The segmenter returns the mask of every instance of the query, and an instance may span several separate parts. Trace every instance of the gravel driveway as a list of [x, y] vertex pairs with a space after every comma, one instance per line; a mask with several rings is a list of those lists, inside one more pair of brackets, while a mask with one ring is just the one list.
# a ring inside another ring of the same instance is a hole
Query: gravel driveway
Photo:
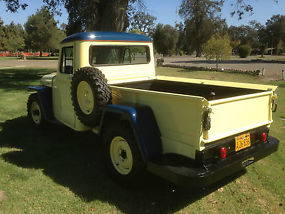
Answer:
[[[278, 80], [282, 79], [282, 69], [285, 70], [285, 61], [277, 63], [259, 62], [254, 61], [250, 58], [248, 59], [232, 59], [225, 62], [219, 64], [220, 68], [228, 69], [249, 70], [261, 70], [265, 67], [265, 78], [269, 80]], [[0, 69], [9, 68], [25, 67], [28, 68], [52, 68], [57, 69], [57, 60], [0, 60]], [[199, 58], [189, 56], [185, 57], [164, 57], [164, 64], [188, 66], [215, 68], [216, 66], [214, 61], [208, 61], [204, 58]]]
[[[282, 69], [285, 70], [285, 61], [278, 62], [274, 63], [270, 62], [261, 62], [257, 61], [252, 58], [244, 59], [235, 58], [219, 64], [219, 68], [229, 69], [248, 70], [261, 70], [265, 67], [265, 78], [269, 80], [280, 80], [282, 77]], [[208, 61], [204, 58], [203, 57], [199, 58], [188, 56], [184, 57], [165, 57], [164, 59], [164, 63], [165, 65], [169, 64], [171, 65], [190, 66], [200, 67], [215, 68], [216, 66], [215, 62], [213, 61]]]

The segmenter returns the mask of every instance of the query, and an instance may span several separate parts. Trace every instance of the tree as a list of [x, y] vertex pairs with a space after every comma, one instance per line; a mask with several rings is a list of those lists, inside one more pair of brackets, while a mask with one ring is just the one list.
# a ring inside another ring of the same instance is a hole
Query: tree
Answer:
[[[283, 15], [273, 15], [266, 23], [266, 29], [269, 37], [269, 41], [271, 45], [271, 48], [276, 48], [277, 50], [277, 54], [278, 54], [280, 47], [281, 49], [283, 45], [280, 45], [284, 43], [285, 43], [285, 16]], [[279, 45], [279, 48], [278, 47]]]
[[242, 58], [246, 58], [250, 55], [251, 51], [251, 47], [248, 45], [241, 45], [239, 48], [238, 52], [241, 59]]
[[43, 9], [37, 11], [34, 15], [30, 16], [25, 24], [25, 29], [27, 33], [26, 39], [25, 40], [27, 47], [31, 49], [40, 51], [42, 53], [43, 50], [52, 50], [57, 49], [57, 47], [59, 43], [64, 37], [64, 33], [57, 28], [57, 24], [52, 14], [48, 11], [46, 7], [41, 8]]
[[20, 3], [20, 1], [18, 0], [1, 0], [4, 1], [6, 4], [7, 10], [13, 12], [17, 12], [19, 8], [24, 9], [28, 6], [26, 3]]
[[[60, 13], [59, 6], [64, 5], [69, 15], [68, 19], [67, 34], [70, 34], [82, 31], [98, 30], [105, 31], [124, 31], [127, 29], [128, 25], [127, 11], [128, 5], [137, 1], [139, 2], [142, 0], [42, 0], [46, 5], [49, 10], [55, 13]], [[7, 9], [12, 12], [16, 12], [20, 8], [25, 8], [29, 5], [26, 3], [21, 3], [24, 1], [16, 0], [0, 0], [6, 3]]]
[[66, 8], [69, 15], [67, 29], [67, 34], [71, 34], [76, 32], [85, 31], [95, 30], [116, 31], [124, 31], [127, 27], [126, 23], [127, 17], [126, 11], [128, 6], [129, 0], [65, 0], [64, 3]]
[[178, 41], [178, 33], [176, 30], [176, 29], [169, 25], [158, 24], [155, 30], [153, 35], [154, 45], [158, 53], [160, 53], [164, 55], [171, 55], [174, 53], [177, 41]]
[[196, 57], [200, 57], [202, 53], [202, 46], [210, 39], [212, 35], [217, 34], [215, 33], [224, 34], [226, 31], [223, 29], [222, 31], [218, 30], [223, 28], [218, 25], [221, 23], [219, 19], [213, 20], [206, 18], [204, 18], [200, 23], [200, 27], [197, 28], [196, 24], [194, 20], [190, 20], [186, 21], [186, 44], [188, 47], [188, 52], [191, 53], [196, 50]]
[[232, 51], [232, 49], [230, 45], [230, 41], [228, 35], [221, 36], [219, 35], [213, 35], [210, 40], [208, 40], [206, 44], [203, 45], [203, 52], [206, 58], [206, 59], [210, 60], [211, 59], [215, 59], [216, 63], [216, 69], [218, 69], [218, 64], [221, 60], [225, 60], [226, 59], [231, 55]]
[[237, 27], [235, 26], [230, 26], [228, 32], [230, 36], [232, 46], [234, 50], [234, 52], [238, 52], [238, 50], [240, 45], [247, 45], [251, 47], [253, 49], [253, 53], [259, 53], [263, 55], [267, 46], [268, 40], [268, 34], [265, 27], [256, 21], [252, 21], [247, 25], [242, 25]]
[[153, 32], [155, 27], [155, 23], [154, 22], [156, 19], [157, 18], [153, 16], [148, 13], [142, 12], [144, 11], [139, 11], [134, 8], [131, 8], [129, 12], [129, 28], [130, 30], [137, 29], [144, 34], [150, 37]]
[[6, 47], [6, 40], [4, 28], [5, 30], [5, 28], [3, 20], [0, 18], [0, 51], [6, 50], [5, 45]]
[[221, 11], [221, 3], [217, 1], [205, 0], [182, 0], [179, 12], [180, 16], [184, 19], [186, 27], [186, 32], [187, 38], [189, 38], [188, 42], [191, 49], [196, 51], [196, 56], [200, 58], [202, 51], [202, 45], [210, 38], [214, 31], [214, 25], [212, 21], [216, 18], [216, 14]]
[[187, 42], [186, 37], [186, 33], [184, 24], [181, 22], [175, 26], [178, 33], [178, 40], [176, 44], [176, 55], [183, 55], [183, 54], [188, 52], [188, 49], [186, 44]]
[[16, 52], [19, 50], [23, 50], [25, 46], [24, 37], [25, 37], [25, 33], [22, 26], [19, 24], [16, 25], [14, 22], [11, 22], [9, 26], [8, 24], [5, 28], [6, 46], [6, 50], [14, 52]]
[[[76, 32], [87, 30], [97, 30], [120, 31], [125, 31], [128, 25], [127, 13], [127, 9], [129, 4], [135, 2], [141, 2], [144, 0], [42, 0], [52, 12], [60, 13], [59, 9], [58, 11], [59, 6], [64, 5], [69, 15], [69, 21], [67, 31], [68, 35], [69, 34]], [[187, 8], [188, 4], [193, 5], [197, 4], [200, 8], [204, 8], [206, 11], [211, 11], [216, 7], [207, 7], [213, 4], [221, 5], [225, 0], [209, 1], [211, 0], [182, 0], [182, 4]], [[23, 1], [17, 0], [0, 0], [6, 3], [7, 9], [12, 12], [16, 12], [20, 8], [24, 9], [29, 5]], [[246, 4], [247, 0], [234, 0], [236, 3], [236, 9], [233, 14], [236, 13], [242, 16], [244, 12], [252, 11], [253, 9], [250, 4]], [[204, 6], [199, 3], [196, 2], [207, 2]], [[279, 0], [272, 0], [277, 1]]]

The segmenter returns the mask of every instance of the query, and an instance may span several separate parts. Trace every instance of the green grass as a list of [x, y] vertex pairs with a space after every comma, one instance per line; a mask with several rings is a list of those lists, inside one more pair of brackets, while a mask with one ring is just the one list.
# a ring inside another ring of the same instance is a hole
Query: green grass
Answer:
[[[102, 151], [100, 140], [92, 133], [78, 133], [62, 126], [51, 125], [42, 130], [37, 130], [30, 126], [26, 117], [26, 101], [29, 94], [26, 90], [27, 85], [38, 84], [40, 76], [54, 71], [47, 69], [10, 69], [0, 71], [0, 214], [38, 213], [154, 213], [285, 213], [285, 124], [280, 118], [285, 116], [285, 91], [284, 82], [270, 82], [281, 86], [278, 90], [279, 97], [278, 112], [274, 113], [274, 122], [271, 129], [271, 134], [281, 140], [279, 151], [247, 168], [247, 173], [243, 175], [239, 174], [233, 176], [205, 189], [198, 191], [188, 191], [176, 188], [159, 178], [150, 175], [141, 189], [126, 189], [113, 182], [106, 173], [104, 168]], [[158, 74], [163, 75], [172, 75], [177, 76], [258, 83], [269, 84], [256, 77], [247, 75], [216, 72], [208, 72], [198, 71], [184, 72], [180, 69], [158, 68]], [[1, 191], [5, 193], [6, 199], [2, 200]]]
[[[50, 56], [46, 57], [46, 56], [41, 57], [37, 56], [27, 56], [27, 58], [25, 59], [30, 60], [58, 60], [58, 57], [56, 56]], [[0, 57], [0, 61], [3, 60], [19, 60], [22, 58], [18, 57]]]
[[0, 60], [0, 61], [3, 60], [12, 60], [21, 59], [18, 57], [2, 57], [1, 55]]

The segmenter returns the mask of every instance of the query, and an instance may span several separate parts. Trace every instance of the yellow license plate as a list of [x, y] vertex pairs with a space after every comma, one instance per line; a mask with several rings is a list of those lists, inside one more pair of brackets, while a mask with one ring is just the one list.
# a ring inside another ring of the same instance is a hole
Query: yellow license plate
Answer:
[[245, 133], [247, 134], [243, 134], [239, 136], [235, 137], [235, 151], [239, 151], [246, 148], [251, 146], [250, 137], [250, 133]]

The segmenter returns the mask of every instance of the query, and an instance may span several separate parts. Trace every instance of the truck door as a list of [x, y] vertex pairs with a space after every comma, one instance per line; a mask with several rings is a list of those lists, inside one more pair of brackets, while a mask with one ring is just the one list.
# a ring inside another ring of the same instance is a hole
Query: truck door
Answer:
[[71, 86], [71, 81], [74, 70], [74, 49], [72, 45], [68, 47], [63, 47], [61, 51], [60, 58], [60, 63], [57, 74], [53, 82], [53, 102], [54, 112], [56, 119], [70, 127], [74, 127], [75, 121], [75, 114], [72, 103], [70, 90]]

